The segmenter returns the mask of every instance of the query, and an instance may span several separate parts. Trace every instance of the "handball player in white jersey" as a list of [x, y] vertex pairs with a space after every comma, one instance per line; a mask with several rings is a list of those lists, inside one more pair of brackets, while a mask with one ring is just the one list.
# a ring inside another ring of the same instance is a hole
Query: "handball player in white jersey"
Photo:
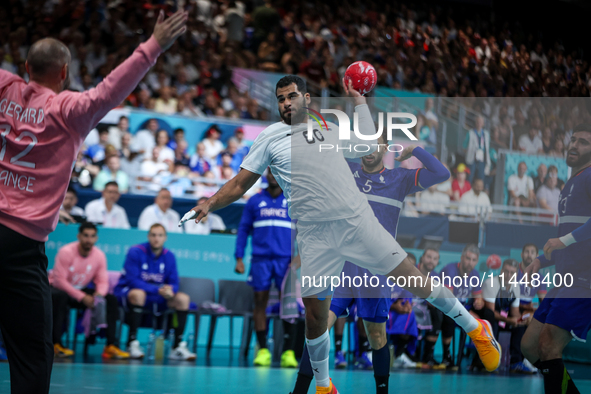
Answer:
[[[473, 340], [487, 370], [496, 370], [500, 361], [500, 349], [487, 322], [474, 319], [456, 299], [449, 290], [442, 286], [432, 286], [430, 280], [415, 267], [393, 237], [381, 226], [373, 213], [365, 196], [359, 191], [345, 158], [359, 157], [372, 153], [361, 148], [359, 153], [353, 149], [356, 144], [371, 145], [375, 151], [378, 136], [365, 98], [350, 85], [344, 86], [345, 92], [354, 99], [360, 133], [374, 137], [372, 141], [358, 139], [352, 131], [350, 140], [339, 140], [339, 126], [329, 122], [321, 127], [314, 127], [313, 137], [307, 135], [308, 107], [312, 101], [302, 78], [290, 75], [283, 78], [276, 84], [276, 97], [282, 121], [271, 125], [260, 133], [242, 164], [240, 172], [213, 196], [187, 213], [181, 222], [194, 219], [198, 222], [211, 211], [220, 209], [237, 200], [254, 185], [268, 166], [283, 190], [289, 204], [291, 218], [297, 221], [297, 237], [301, 260], [301, 276], [316, 277], [316, 284], [302, 283], [302, 294], [306, 310], [306, 342], [315, 379], [317, 393], [338, 393], [329, 376], [329, 356], [330, 344], [327, 324], [330, 301], [330, 281], [318, 283], [323, 276], [340, 276], [345, 260], [378, 274], [399, 277], [419, 277], [423, 280], [407, 281], [406, 289], [418, 296], [427, 299], [436, 307], [456, 321]], [[319, 152], [319, 143], [332, 148]]]

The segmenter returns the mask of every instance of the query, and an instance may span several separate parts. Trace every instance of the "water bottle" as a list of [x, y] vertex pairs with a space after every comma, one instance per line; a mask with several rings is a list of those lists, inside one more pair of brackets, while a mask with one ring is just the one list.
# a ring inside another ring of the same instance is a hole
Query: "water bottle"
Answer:
[[159, 332], [159, 334], [156, 339], [154, 349], [155, 347], [154, 355], [154, 359], [157, 361], [162, 361], [164, 356], [164, 334], [163, 332]]
[[154, 360], [154, 349], [155, 337], [155, 332], [152, 330], [149, 336], [147, 347], [147, 351], [148, 359], [152, 361]]

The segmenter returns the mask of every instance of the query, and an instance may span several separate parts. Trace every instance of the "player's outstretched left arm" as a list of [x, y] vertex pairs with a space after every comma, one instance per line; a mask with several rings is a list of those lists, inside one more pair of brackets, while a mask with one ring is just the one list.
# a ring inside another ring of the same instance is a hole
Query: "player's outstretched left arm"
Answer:
[[565, 248], [574, 243], [583, 241], [591, 239], [591, 219], [589, 219], [584, 225], [576, 229], [570, 233], [559, 238], [553, 238], [548, 240], [543, 249], [545, 258], [549, 260], [551, 259], [551, 255], [554, 250], [560, 250]]
[[220, 189], [216, 194], [184, 215], [179, 223], [179, 227], [184, 223], [190, 220], [194, 219], [197, 224], [210, 212], [223, 208], [241, 197], [254, 185], [261, 175], [242, 168], [238, 174], [224, 185]]
[[419, 173], [418, 184], [421, 188], [426, 189], [433, 185], [446, 181], [450, 177], [450, 173], [444, 165], [432, 155], [424, 150], [423, 148], [413, 145], [409, 145], [404, 149], [396, 160], [400, 162], [404, 161], [414, 156], [423, 163], [424, 167]]

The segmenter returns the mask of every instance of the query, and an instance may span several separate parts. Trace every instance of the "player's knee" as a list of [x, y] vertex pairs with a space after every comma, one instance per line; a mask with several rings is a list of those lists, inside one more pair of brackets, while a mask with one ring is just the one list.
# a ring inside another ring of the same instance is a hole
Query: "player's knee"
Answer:
[[144, 306], [146, 301], [146, 294], [144, 290], [138, 289], [133, 289], [128, 292], [128, 299], [131, 304], [139, 306]]
[[178, 292], [175, 296], [173, 300], [174, 300], [174, 308], [178, 310], [188, 310], [190, 303], [190, 298], [186, 293]]

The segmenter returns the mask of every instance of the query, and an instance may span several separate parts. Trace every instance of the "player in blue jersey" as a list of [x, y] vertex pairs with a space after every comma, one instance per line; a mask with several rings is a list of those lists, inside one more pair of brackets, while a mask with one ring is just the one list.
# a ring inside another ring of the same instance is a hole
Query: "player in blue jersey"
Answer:
[[[271, 362], [271, 354], [267, 347], [267, 324], [266, 309], [269, 298], [269, 291], [274, 281], [279, 290], [290, 264], [291, 254], [291, 234], [292, 224], [288, 212], [287, 202], [282, 190], [273, 175], [269, 170], [267, 176], [268, 187], [249, 199], [244, 209], [237, 235], [235, 256], [236, 260], [235, 271], [241, 274], [245, 272], [243, 260], [245, 252], [248, 236], [252, 235], [252, 256], [248, 280], [248, 284], [253, 288], [255, 296], [255, 307], [253, 313], [255, 328], [259, 349], [254, 360], [254, 366], [269, 366]], [[294, 368], [298, 366], [293, 349], [295, 336], [294, 325], [284, 321], [284, 331], [285, 335], [281, 360], [281, 367]]]
[[[384, 147], [362, 158], [362, 164], [350, 162], [349, 165], [359, 189], [367, 198], [372, 209], [380, 224], [395, 238], [398, 222], [405, 197], [448, 179], [450, 174], [443, 164], [420, 147], [407, 146], [396, 160], [400, 162], [414, 156], [423, 163], [424, 168], [411, 170], [402, 168], [388, 169], [384, 167], [383, 160], [386, 150], [386, 140], [383, 133], [379, 141]], [[357, 316], [363, 320], [370, 346], [373, 350], [372, 358], [377, 394], [388, 393], [390, 354], [387, 344], [386, 324], [392, 301], [391, 294], [392, 288], [388, 287], [384, 276], [378, 276], [381, 284], [374, 288], [340, 286], [335, 289], [331, 303], [328, 321], [329, 330], [333, 325], [339, 316], [346, 315], [348, 310], [355, 303], [357, 307]], [[293, 394], [302, 394], [307, 392], [313, 376], [312, 369], [305, 349]], [[352, 277], [373, 277], [370, 271], [346, 261], [342, 274]]]
[[532, 304], [536, 294], [540, 302], [544, 299], [547, 293], [547, 286], [543, 282], [536, 286], [526, 285], [525, 281], [523, 280], [526, 269], [531, 265], [538, 255], [539, 251], [538, 247], [532, 243], [528, 243], [523, 246], [521, 255], [522, 259], [517, 272], [517, 280], [520, 284], [520, 309], [525, 313], [531, 313], [533, 317], [534, 310], [535, 311]]
[[[567, 165], [572, 168], [572, 175], [561, 192], [558, 209], [559, 215], [558, 238], [549, 239], [543, 249], [544, 255], [536, 259], [525, 271], [529, 281], [533, 282], [532, 274], [537, 273], [541, 267], [555, 265], [556, 274], [553, 278], [562, 278], [563, 285], [552, 288], [541, 303], [522, 340], [521, 346], [524, 356], [541, 371], [544, 377], [544, 385], [546, 394], [563, 393], [579, 393], [563, 363], [562, 351], [571, 340], [585, 341], [591, 325], [591, 266], [588, 261], [591, 250], [591, 124], [580, 124], [574, 128], [568, 150], [566, 161]], [[569, 285], [572, 278], [572, 286]]]

